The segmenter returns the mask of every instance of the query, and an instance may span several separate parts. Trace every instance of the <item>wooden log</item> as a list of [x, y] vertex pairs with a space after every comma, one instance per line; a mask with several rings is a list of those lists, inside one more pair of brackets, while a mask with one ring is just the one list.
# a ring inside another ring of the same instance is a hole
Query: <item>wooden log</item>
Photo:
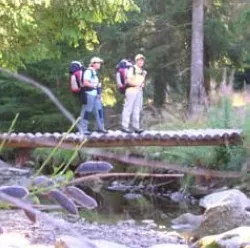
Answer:
[[85, 139], [87, 140], [83, 147], [120, 147], [143, 146], [210, 146], [233, 145], [238, 145], [242, 144], [241, 131], [232, 129], [225, 130], [209, 129], [203, 130], [194, 130], [172, 131], [146, 131], [141, 134], [125, 134], [120, 131], [111, 131], [107, 134], [99, 134], [94, 132], [89, 136], [82, 136], [72, 133], [65, 136], [59, 133], [37, 133], [33, 135], [22, 133], [0, 133], [0, 142], [5, 141], [5, 146], [12, 147], [34, 148], [39, 147], [55, 147], [62, 138], [63, 142], [59, 147], [67, 149], [74, 149]]
[[181, 178], [185, 175], [183, 174], [161, 174], [143, 173], [100, 173], [98, 174], [97, 174], [81, 177], [74, 179], [67, 184], [70, 185], [75, 185], [79, 184], [83, 182], [90, 181], [98, 179], [105, 179], [114, 178], [119, 179], [130, 178], [139, 178], [143, 179], [150, 178], [155, 178], [168, 179], [166, 178], [173, 179], [173, 178], [177, 179]]
[[168, 164], [163, 162], [151, 160], [132, 157], [126, 155], [120, 154], [116, 154], [104, 152], [94, 152], [88, 151], [88, 155], [89, 153], [97, 158], [108, 160], [125, 164], [125, 165], [149, 168], [160, 170], [170, 170], [178, 173], [182, 173], [197, 176], [204, 176], [214, 178], [239, 178], [246, 175], [244, 173], [232, 171], [223, 171], [207, 169], [199, 168], [184, 167], [180, 165], [174, 164]]

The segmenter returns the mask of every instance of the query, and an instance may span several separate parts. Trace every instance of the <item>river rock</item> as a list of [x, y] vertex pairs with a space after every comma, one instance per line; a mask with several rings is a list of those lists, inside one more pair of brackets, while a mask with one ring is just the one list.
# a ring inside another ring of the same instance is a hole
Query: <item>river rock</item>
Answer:
[[6, 167], [0, 167], [0, 186], [22, 185], [22, 186], [27, 185], [28, 181], [28, 179], [31, 175], [31, 170], [29, 169], [21, 169], [13, 167], [8, 166]]
[[118, 244], [104, 240], [92, 240], [92, 241], [97, 247], [98, 248], [129, 248], [129, 247], [119, 244]]
[[245, 248], [249, 246], [250, 242], [250, 227], [244, 226], [243, 226], [218, 235], [206, 236], [197, 241], [196, 243], [192, 245], [192, 248], [207, 248], [211, 247], [230, 248]]
[[198, 185], [194, 185], [189, 187], [189, 191], [190, 195], [194, 196], [195, 197], [200, 197], [200, 198], [210, 194], [213, 193], [213, 190], [206, 186]]
[[116, 223], [120, 226], [125, 226], [123, 225], [128, 226], [126, 225], [132, 226], [136, 224], [136, 221], [133, 219], [128, 219], [130, 220], [125, 220], [119, 221]]
[[147, 219], [149, 220], [146, 219], [141, 221], [142, 223], [142, 224], [146, 225], [149, 229], [155, 228], [158, 226], [154, 221], [154, 220]]
[[0, 247], [3, 248], [52, 248], [54, 247], [50, 245], [34, 244], [30, 244], [30, 242], [27, 237], [23, 234], [10, 232], [8, 233], [6, 233], [0, 234]]
[[202, 219], [202, 215], [195, 215], [190, 213], [186, 213], [176, 218], [171, 221], [172, 225], [172, 228], [176, 230], [187, 231], [191, 231], [191, 232], [197, 229], [200, 225]]
[[77, 237], [75, 237], [67, 235], [62, 235], [56, 239], [55, 248], [90, 248], [98, 248], [97, 246], [88, 239]]
[[6, 247], [4, 248], [14, 247], [18, 247], [16, 248], [22, 247], [26, 247], [30, 245], [30, 244], [29, 240], [22, 235], [17, 233], [5, 233], [0, 235], [0, 247]]
[[144, 197], [140, 194], [136, 193], [128, 193], [124, 195], [124, 198], [128, 200], [137, 200], [142, 198]]
[[158, 245], [154, 245], [149, 248], [188, 248], [188, 246], [184, 244], [156, 244]]
[[218, 205], [211, 206], [207, 209], [203, 215], [200, 225], [196, 231], [197, 237], [202, 237], [207, 235], [211, 235], [218, 234], [231, 230], [240, 226], [244, 225], [249, 222], [250, 219], [249, 212], [245, 211], [244, 205], [242, 203], [242, 195], [240, 194], [231, 193], [226, 196], [223, 200], [219, 201]]
[[154, 220], [150, 219], [146, 219], [141, 221], [142, 223], [147, 225], [154, 224], [155, 224]]
[[66, 235], [63, 235], [56, 239], [55, 248], [129, 248], [126, 246], [122, 245], [111, 242], [104, 240], [91, 240], [86, 238], [74, 237]]
[[173, 202], [177, 203], [181, 202], [184, 198], [184, 194], [182, 192], [176, 191], [178, 192], [174, 192], [170, 194], [170, 198]]
[[237, 199], [244, 208], [250, 207], [250, 200], [245, 194], [240, 191], [236, 189], [231, 189], [229, 190], [225, 190], [220, 192], [216, 192], [206, 196], [205, 197], [201, 199], [199, 204], [200, 206], [205, 208], [206, 209], [210, 208], [212, 206], [217, 205], [221, 205], [219, 204], [225, 200], [223, 199], [227, 197], [230, 195], [231, 198], [237, 198]]

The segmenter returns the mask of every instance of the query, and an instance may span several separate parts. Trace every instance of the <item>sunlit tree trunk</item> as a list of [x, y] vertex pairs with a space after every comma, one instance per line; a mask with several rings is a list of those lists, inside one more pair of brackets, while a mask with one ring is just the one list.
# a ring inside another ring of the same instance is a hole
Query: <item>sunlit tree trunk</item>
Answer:
[[199, 116], [204, 110], [206, 99], [206, 95], [204, 85], [204, 0], [193, 0], [192, 15], [192, 43], [191, 47], [192, 51], [191, 58], [191, 81], [189, 99], [189, 117]]

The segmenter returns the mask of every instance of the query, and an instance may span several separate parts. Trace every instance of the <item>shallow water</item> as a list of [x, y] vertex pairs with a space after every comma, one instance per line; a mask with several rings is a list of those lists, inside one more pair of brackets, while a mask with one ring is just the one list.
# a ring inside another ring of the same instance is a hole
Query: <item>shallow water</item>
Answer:
[[97, 209], [89, 211], [87, 210], [81, 210], [81, 216], [85, 218], [89, 221], [95, 221], [105, 223], [113, 223], [122, 220], [128, 220], [132, 219], [138, 222], [147, 219], [153, 220], [156, 224], [164, 226], [168, 229], [171, 225], [171, 220], [175, 218], [184, 213], [189, 212], [195, 214], [201, 214], [201, 209], [196, 205], [191, 205], [184, 202], [180, 203], [175, 203], [165, 197], [157, 196], [144, 195], [140, 198], [133, 200], [128, 200], [124, 197], [124, 193], [120, 192], [113, 192], [102, 189], [99, 193], [91, 194], [97, 200], [99, 205]]

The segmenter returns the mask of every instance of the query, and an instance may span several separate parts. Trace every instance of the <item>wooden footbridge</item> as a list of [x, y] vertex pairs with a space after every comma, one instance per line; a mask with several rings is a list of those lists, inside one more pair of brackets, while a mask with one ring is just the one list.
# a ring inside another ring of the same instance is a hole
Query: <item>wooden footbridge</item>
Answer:
[[168, 131], [146, 131], [140, 134], [127, 134], [120, 131], [110, 131], [106, 134], [94, 132], [87, 136], [80, 135], [79, 133], [39, 133], [41, 132], [33, 133], [0, 133], [0, 141], [4, 146], [11, 147], [29, 148], [44, 147], [54, 147], [58, 145], [59, 147], [67, 149], [73, 149], [78, 146], [90, 147], [94, 148], [101, 147], [105, 148], [112, 147], [121, 147], [144, 146], [197, 146], [230, 145], [238, 145], [242, 143], [242, 131], [237, 129], [186, 129], [188, 130]]

